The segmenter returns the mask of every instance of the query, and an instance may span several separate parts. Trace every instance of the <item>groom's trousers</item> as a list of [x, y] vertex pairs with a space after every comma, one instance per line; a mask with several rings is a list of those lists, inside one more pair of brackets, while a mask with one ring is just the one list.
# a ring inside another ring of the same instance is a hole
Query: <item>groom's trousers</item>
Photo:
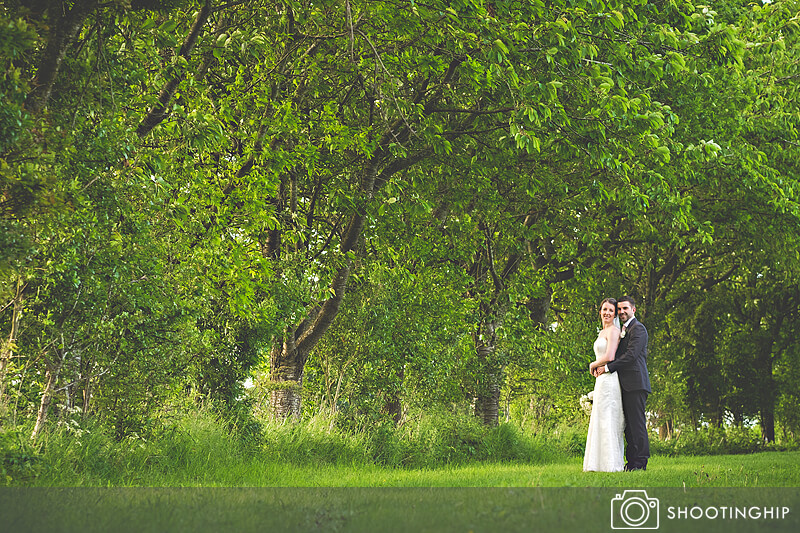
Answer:
[[649, 441], [646, 423], [646, 404], [648, 392], [644, 390], [623, 391], [622, 396], [623, 409], [626, 423], [625, 432], [626, 448], [625, 452], [627, 464], [625, 469], [642, 469], [646, 468], [649, 456]]

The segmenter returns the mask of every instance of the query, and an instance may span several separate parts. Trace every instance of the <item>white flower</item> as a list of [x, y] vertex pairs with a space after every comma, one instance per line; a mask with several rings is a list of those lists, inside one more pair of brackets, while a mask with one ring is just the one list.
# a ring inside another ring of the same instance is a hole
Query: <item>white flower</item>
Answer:
[[580, 397], [579, 402], [581, 407], [587, 414], [591, 414], [593, 399], [593, 391], [588, 392], [590, 393], [585, 394]]
[[625, 338], [626, 334], [626, 327], [623, 327], [620, 333], [620, 339], [621, 339]]

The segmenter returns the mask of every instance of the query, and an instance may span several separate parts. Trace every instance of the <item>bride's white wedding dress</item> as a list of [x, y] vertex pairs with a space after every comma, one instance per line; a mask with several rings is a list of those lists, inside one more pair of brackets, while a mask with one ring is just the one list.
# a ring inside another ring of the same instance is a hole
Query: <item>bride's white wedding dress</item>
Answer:
[[[625, 424], [621, 396], [621, 390], [618, 374], [615, 372], [603, 374], [596, 379], [595, 385], [583, 467], [583, 471], [600, 471], [611, 472], [622, 471], [624, 466], [624, 430]], [[596, 358], [600, 358], [606, 353], [607, 341], [604, 337], [598, 337], [594, 344], [594, 351]]]

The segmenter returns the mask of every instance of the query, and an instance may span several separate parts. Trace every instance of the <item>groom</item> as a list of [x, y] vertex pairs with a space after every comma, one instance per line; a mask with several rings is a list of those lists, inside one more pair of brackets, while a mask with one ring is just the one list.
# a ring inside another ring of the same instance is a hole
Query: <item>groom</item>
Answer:
[[647, 365], [647, 354], [648, 334], [646, 328], [634, 316], [636, 310], [634, 298], [623, 296], [618, 301], [618, 317], [622, 325], [619, 343], [614, 360], [596, 370], [598, 376], [605, 372], [618, 371], [619, 379], [622, 390], [622, 401], [625, 420], [626, 460], [625, 471], [645, 470], [650, 455], [648, 434], [646, 426], [646, 399], [651, 390]]

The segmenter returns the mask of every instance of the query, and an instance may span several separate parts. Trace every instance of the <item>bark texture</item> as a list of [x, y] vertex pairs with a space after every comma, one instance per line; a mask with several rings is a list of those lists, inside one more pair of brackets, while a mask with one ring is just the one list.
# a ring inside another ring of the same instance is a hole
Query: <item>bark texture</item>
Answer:
[[500, 394], [503, 376], [503, 368], [498, 366], [493, 361], [493, 356], [495, 349], [494, 345], [483, 344], [477, 347], [477, 355], [483, 366], [481, 380], [478, 387], [478, 392], [475, 401], [475, 415], [486, 426], [493, 427], [499, 425], [499, 412]]
[[54, 84], [57, 78], [64, 58], [69, 47], [74, 43], [80, 32], [87, 17], [96, 10], [99, 4], [98, 0], [77, 0], [67, 12], [62, 11], [62, 2], [51, 2], [48, 8], [50, 23], [52, 29], [46, 46], [33, 81], [34, 88], [28, 95], [26, 101], [26, 107], [32, 114], [38, 114], [43, 110], [51, 96]]

